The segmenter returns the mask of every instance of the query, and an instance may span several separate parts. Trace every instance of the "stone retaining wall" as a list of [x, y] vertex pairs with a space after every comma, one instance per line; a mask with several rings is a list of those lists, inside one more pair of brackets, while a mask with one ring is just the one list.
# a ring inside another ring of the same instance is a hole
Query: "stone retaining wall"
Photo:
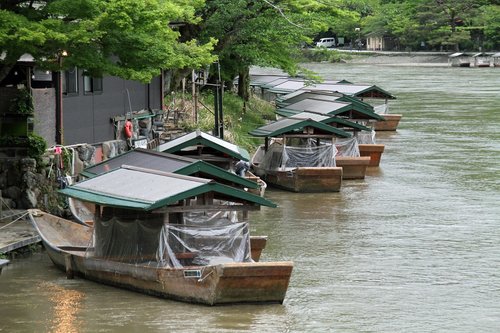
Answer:
[[35, 159], [27, 157], [4, 158], [0, 162], [0, 200], [4, 209], [21, 209], [38, 208], [62, 216], [67, 215], [64, 202], [57, 193], [58, 189], [78, 180], [76, 177], [83, 169], [124, 152], [128, 149], [126, 142], [122, 140], [113, 140], [94, 145], [85, 144], [66, 147], [61, 147], [61, 155], [55, 147], [49, 148], [38, 165]]

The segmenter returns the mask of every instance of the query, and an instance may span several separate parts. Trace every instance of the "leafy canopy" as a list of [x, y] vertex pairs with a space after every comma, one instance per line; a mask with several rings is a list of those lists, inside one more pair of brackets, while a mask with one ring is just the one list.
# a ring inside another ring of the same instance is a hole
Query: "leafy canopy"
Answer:
[[64, 50], [67, 55], [62, 62], [63, 69], [73, 66], [84, 68], [94, 75], [107, 74], [147, 82], [154, 76], [160, 74], [160, 68], [198, 68], [216, 60], [211, 52], [216, 41], [208, 38], [203, 45], [194, 40], [179, 42], [180, 33], [172, 27], [177, 23], [196, 23], [200, 21], [195, 15], [196, 10], [203, 6], [203, 0], [188, 1], [184, 0], [49, 0], [44, 1], [4, 0], [0, 3], [0, 49], [3, 53], [1, 64], [8, 68], [17, 62], [20, 56], [26, 53], [31, 54], [40, 66], [50, 69], [58, 69], [60, 64], [57, 60]]

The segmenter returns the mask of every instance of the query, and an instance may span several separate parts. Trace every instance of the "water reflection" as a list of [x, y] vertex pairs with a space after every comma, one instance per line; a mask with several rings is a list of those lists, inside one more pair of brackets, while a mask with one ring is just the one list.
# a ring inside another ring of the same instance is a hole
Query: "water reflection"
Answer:
[[82, 306], [82, 302], [84, 298], [84, 293], [78, 291], [65, 288], [50, 282], [40, 283], [39, 289], [45, 293], [49, 293], [49, 299], [52, 304], [53, 314], [51, 317], [51, 325], [49, 329], [50, 332], [59, 333], [77, 333], [81, 331], [81, 320], [78, 320], [78, 316]]

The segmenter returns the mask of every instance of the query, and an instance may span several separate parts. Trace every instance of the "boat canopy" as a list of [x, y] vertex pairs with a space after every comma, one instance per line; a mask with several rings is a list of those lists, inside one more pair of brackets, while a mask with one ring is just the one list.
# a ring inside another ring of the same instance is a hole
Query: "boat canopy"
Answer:
[[302, 100], [307, 98], [328, 101], [337, 101], [344, 95], [340, 93], [332, 92], [322, 92], [310, 91], [305, 89], [301, 89], [285, 95], [282, 95], [276, 98], [276, 105], [279, 107], [285, 107], [285, 106]]
[[335, 144], [317, 145], [309, 139], [305, 139], [304, 145], [298, 146], [299, 145], [290, 146], [277, 142], [270, 145], [264, 154], [259, 164], [259, 167], [265, 170], [276, 170], [287, 171], [295, 169], [299, 167], [336, 167], [335, 157], [337, 152]]
[[284, 83], [275, 86], [269, 89], [269, 92], [277, 94], [285, 94], [290, 93], [299, 89], [305, 88], [312, 91], [325, 91], [336, 92], [360, 98], [372, 98], [395, 99], [395, 96], [375, 85], [370, 85], [352, 84], [338, 81], [340, 82], [328, 84], [326, 83], [315, 84], [307, 86], [303, 85], [301, 88], [298, 84], [293, 85]]
[[177, 155], [159, 152], [141, 148], [136, 148], [84, 169], [81, 173], [84, 177], [91, 178], [109, 171], [120, 168], [123, 165], [128, 165], [168, 172], [174, 172], [179, 169], [189, 165], [198, 160]]
[[310, 119], [321, 122], [328, 125], [339, 128], [350, 128], [355, 130], [368, 131], [372, 132], [372, 129], [365, 126], [356, 122], [334, 116], [319, 114], [309, 111], [307, 112], [298, 113], [290, 118], [297, 119]]
[[261, 197], [236, 188], [220, 184], [212, 180], [128, 166], [122, 167], [75, 184], [59, 191], [64, 195], [81, 200], [105, 206], [119, 207], [145, 211], [149, 211], [176, 204], [181, 200], [190, 199], [202, 194], [211, 193], [215, 198], [257, 207], [261, 205], [276, 208], [275, 204]]
[[290, 117], [284, 118], [260, 127], [248, 133], [257, 137], [277, 137], [287, 135], [305, 135], [313, 137], [319, 135], [325, 135], [344, 137], [351, 137], [351, 134], [345, 131], [312, 119], [310, 118], [305, 119], [301, 118]]
[[187, 134], [160, 145], [156, 149], [159, 151], [169, 153], [181, 153], [182, 151], [191, 149], [196, 153], [198, 148], [211, 150], [211, 153], [215, 153], [224, 154], [239, 160], [249, 161], [250, 157], [248, 151], [243, 148], [211, 135], [200, 130], [195, 131]]
[[283, 116], [291, 116], [306, 111], [332, 116], [341, 116], [352, 119], [381, 120], [385, 120], [384, 117], [374, 112], [371, 106], [371, 110], [363, 106], [359, 107], [358, 105], [348, 102], [332, 101], [328, 101], [312, 99], [305, 99], [289, 105], [284, 108], [276, 110], [276, 113]]
[[166, 172], [170, 172], [188, 176], [197, 176], [204, 178], [213, 179], [220, 183], [227, 184], [234, 184], [243, 187], [254, 188], [258, 188], [258, 183], [239, 176], [214, 165], [203, 161], [182, 156], [145, 149], [137, 148], [117, 156], [85, 169], [81, 174], [86, 177], [91, 178], [111, 170], [117, 169], [124, 165], [139, 167]]
[[[247, 222], [238, 222], [230, 212], [184, 212], [181, 220], [165, 222], [161, 214], [156, 214], [135, 212], [123, 214], [109, 207], [104, 207], [99, 221], [95, 223], [93, 235], [91, 242], [85, 254], [87, 257], [124, 262], [129, 264], [148, 265], [155, 267], [173, 267], [178, 268], [189, 266], [196, 275], [195, 269], [202, 269], [203, 266], [234, 262], [252, 262], [251, 255], [249, 227]], [[196, 279], [201, 276], [191, 276]]]
[[280, 80], [272, 81], [267, 84], [262, 86], [262, 88], [267, 89], [273, 93], [280, 93], [278, 94], [289, 93], [301, 89], [309, 87], [314, 87], [320, 85], [348, 84], [350, 84], [350, 82], [344, 80], [340, 81], [335, 81], [329, 80], [318, 83], [312, 81], [308, 81], [303, 79], [296, 79], [290, 78], [287, 80]]

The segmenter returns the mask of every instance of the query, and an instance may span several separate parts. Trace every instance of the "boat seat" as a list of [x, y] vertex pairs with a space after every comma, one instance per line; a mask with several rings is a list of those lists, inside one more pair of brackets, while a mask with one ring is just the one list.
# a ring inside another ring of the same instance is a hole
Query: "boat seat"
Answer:
[[[82, 251], [84, 252], [88, 250], [86, 249], [90, 249], [86, 246], [56, 246], [60, 249], [64, 251]], [[92, 250], [91, 248], [90, 250]]]

